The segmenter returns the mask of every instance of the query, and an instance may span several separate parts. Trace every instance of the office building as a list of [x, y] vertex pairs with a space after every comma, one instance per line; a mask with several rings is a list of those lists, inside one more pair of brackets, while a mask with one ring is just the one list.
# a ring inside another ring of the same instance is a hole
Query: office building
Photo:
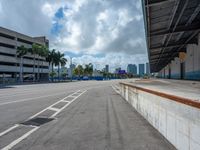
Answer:
[[149, 63], [146, 63], [146, 74], [150, 74], [150, 70]]
[[32, 48], [32, 44], [36, 43], [34, 44], [44, 45], [48, 46], [49, 44], [48, 40], [44, 37], [31, 37], [11, 30], [1, 27], [0, 28], [0, 83], [9, 80], [13, 82], [19, 81], [20, 72], [20, 68], [23, 68], [23, 78], [26, 79], [36, 78], [36, 80], [48, 80], [49, 66], [49, 64], [44, 57], [36, 56], [35, 65], [35, 69], [33, 69], [34, 67], [34, 57], [32, 54], [28, 53], [23, 57], [23, 67], [20, 67], [20, 60], [21, 60], [17, 55], [17, 48], [23, 45], [24, 47], [28, 48]]
[[143, 64], [139, 64], [139, 75], [142, 76], [144, 75], [145, 65]]
[[109, 71], [109, 65], [105, 65], [105, 72], [108, 73]]
[[137, 66], [134, 64], [128, 64], [127, 68], [127, 72], [128, 74], [132, 74], [136, 75], [137, 73]]

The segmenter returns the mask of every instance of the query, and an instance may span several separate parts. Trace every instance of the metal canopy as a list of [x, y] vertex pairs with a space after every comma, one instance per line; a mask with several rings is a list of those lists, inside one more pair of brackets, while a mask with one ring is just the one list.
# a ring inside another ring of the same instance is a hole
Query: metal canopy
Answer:
[[148, 51], [150, 66], [151, 72], [157, 72], [167, 65], [172, 60], [177, 57], [179, 52], [186, 52], [186, 44], [197, 44], [198, 42], [197, 36], [200, 31], [200, 0], [142, 0], [146, 35]]

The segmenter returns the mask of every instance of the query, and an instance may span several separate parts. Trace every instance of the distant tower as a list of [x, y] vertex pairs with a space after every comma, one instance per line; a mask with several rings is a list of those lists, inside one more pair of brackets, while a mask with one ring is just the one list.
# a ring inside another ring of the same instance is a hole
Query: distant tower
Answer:
[[146, 63], [146, 74], [150, 74], [150, 68], [149, 63]]
[[127, 72], [130, 74], [135, 74], [136, 76], [137, 72], [137, 66], [134, 64], [128, 64], [127, 68]]
[[105, 72], [108, 73], [109, 71], [109, 65], [105, 65]]
[[144, 64], [139, 64], [139, 74], [140, 76], [144, 75], [144, 72], [145, 68], [144, 70], [145, 66]]

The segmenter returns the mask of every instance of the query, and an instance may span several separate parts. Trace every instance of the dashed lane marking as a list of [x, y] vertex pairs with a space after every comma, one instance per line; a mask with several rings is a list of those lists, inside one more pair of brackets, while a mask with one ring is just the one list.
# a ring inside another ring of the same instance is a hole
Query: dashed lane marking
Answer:
[[34, 127], [34, 128], [23, 135], [17, 139], [15, 140], [5, 147], [0, 150], [9, 150], [16, 145], [26, 138], [31, 134], [37, 130], [38, 129], [40, 128], [38, 127]]
[[66, 93], [67, 92], [60, 92], [60, 93], [48, 95], [36, 97], [28, 98], [20, 100], [6, 102], [0, 103], [0, 107], [1, 106], [14, 103], [18, 103], [27, 101], [36, 100], [34, 99], [38, 100], [36, 99], [40, 100], [42, 100], [38, 98], [43, 98], [47, 97], [54, 96]]
[[6, 134], [16, 128], [20, 126], [17, 124], [4, 131], [0, 133], [0, 137]]
[[50, 107], [49, 110], [56, 111], [56, 113], [59, 109], [58, 108]]
[[[64, 98], [51, 105], [39, 112], [28, 118], [27, 120], [33, 119], [34, 118], [41, 114], [43, 112], [47, 110], [52, 110], [56, 112], [51, 116], [51, 118], [56, 116], [57, 115], [64, 109], [67, 107], [79, 97], [88, 90], [83, 91], [77, 90], [79, 91], [75, 92]], [[34, 132], [40, 128], [39, 126], [29, 126], [34, 129], [32, 129], [20, 137], [9, 144], [3, 148], [1, 149], [4, 150], [9, 150], [13, 147], [19, 143], [23, 140], [25, 139]], [[16, 128], [22, 125], [19, 124], [17, 124], [4, 131], [0, 133], [0, 137], [10, 132]], [[53, 107], [55, 105], [59, 103], [60, 102], [69, 102], [65, 104], [62, 108], [58, 109]], [[69, 101], [64, 100], [71, 96], [74, 94], [79, 94], [70, 101]]]

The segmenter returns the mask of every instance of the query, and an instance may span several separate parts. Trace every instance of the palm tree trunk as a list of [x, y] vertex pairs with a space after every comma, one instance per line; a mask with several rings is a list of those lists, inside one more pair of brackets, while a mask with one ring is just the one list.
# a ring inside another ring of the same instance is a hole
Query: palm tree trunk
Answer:
[[39, 77], [39, 61], [37, 59], [37, 72], [36, 79], [38, 83]]
[[35, 83], [35, 55], [34, 53], [34, 58], [33, 71], [33, 80]]
[[43, 62], [42, 60], [41, 69], [41, 75], [43, 81]]
[[[52, 69], [52, 74], [54, 72], [53, 65], [54, 65], [52, 61], [52, 67], [51, 65]], [[52, 83], [53, 81], [53, 75], [52, 77]]]
[[23, 80], [23, 57], [20, 57], [20, 81], [22, 84]]
[[39, 76], [40, 68], [39, 64], [40, 66], [39, 62], [40, 63], [38, 58], [37, 65], [38, 70], [37, 73], [37, 81], [39, 81]]
[[60, 81], [60, 65], [58, 63], [58, 81]]

